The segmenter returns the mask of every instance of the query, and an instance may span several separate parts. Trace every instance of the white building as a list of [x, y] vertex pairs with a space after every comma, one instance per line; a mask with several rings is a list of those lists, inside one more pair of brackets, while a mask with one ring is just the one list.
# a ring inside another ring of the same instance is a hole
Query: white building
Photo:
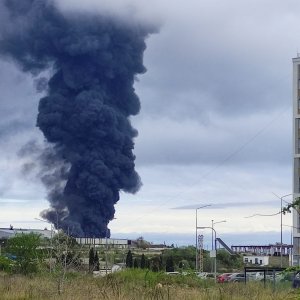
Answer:
[[[294, 159], [293, 186], [293, 199], [300, 197], [300, 57], [298, 57], [293, 59], [293, 138], [293, 155]], [[294, 208], [293, 213], [293, 265], [300, 265], [300, 237], [299, 226], [300, 228], [299, 219], [299, 214]]]
[[243, 263], [246, 264], [251, 264], [256, 265], [265, 266], [269, 265], [269, 256], [243, 256]]

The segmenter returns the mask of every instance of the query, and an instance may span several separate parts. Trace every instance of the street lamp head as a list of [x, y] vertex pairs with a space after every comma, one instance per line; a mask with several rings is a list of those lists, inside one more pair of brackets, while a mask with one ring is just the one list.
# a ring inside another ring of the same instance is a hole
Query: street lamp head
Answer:
[[208, 205], [204, 205], [196, 208], [196, 210], [208, 207], [213, 206], [210, 204], [206, 204]]
[[215, 222], [213, 223], [214, 225], [217, 224], [227, 222], [226, 220], [222, 220], [222, 221]]
[[43, 219], [38, 218], [34, 218], [35, 220], [39, 220], [38, 221], [47, 223], [52, 224], [52, 223]]

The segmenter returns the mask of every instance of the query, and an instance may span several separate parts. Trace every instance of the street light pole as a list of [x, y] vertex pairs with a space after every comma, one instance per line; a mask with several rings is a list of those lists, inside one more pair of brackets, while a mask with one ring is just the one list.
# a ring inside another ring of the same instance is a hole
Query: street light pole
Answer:
[[[212, 224], [212, 252], [214, 249], [214, 240], [213, 236], [214, 230], [214, 225], [217, 224], [226, 222], [226, 220], [218, 221], [219, 222], [214, 222], [214, 220], [211, 220]], [[217, 250], [216, 245], [216, 235], [215, 238], [215, 250]], [[215, 260], [216, 262], [216, 259]], [[212, 268], [213, 270], [213, 267]]]
[[196, 274], [198, 271], [198, 241], [197, 226], [197, 212], [198, 208], [196, 208], [196, 222], [195, 239], [196, 251], [195, 260], [196, 258], [195, 264]]
[[197, 221], [197, 215], [198, 217], [197, 213], [198, 209], [206, 208], [207, 207], [211, 206], [209, 203], [208, 205], [204, 205], [197, 208], [196, 209], [195, 229], [195, 243], [196, 247], [195, 264], [195, 269], [197, 273], [199, 268], [198, 263], [198, 235], [197, 228], [198, 230], [197, 224], [198, 226]]
[[[299, 230], [299, 227], [296, 227], [291, 225], [287, 225], [283, 224], [282, 226], [290, 227], [291, 229], [290, 244], [292, 248], [293, 244], [293, 230], [294, 228], [298, 230]], [[291, 247], [289, 251], [290, 261], [290, 266], [293, 266], [292, 255], [292, 249]]]
[[283, 237], [283, 224], [282, 220], [283, 218], [282, 214], [283, 206], [282, 208], [283, 197], [281, 197], [281, 208], [280, 212], [282, 213], [280, 213], [281, 219], [280, 217], [281, 221], [280, 220], [281, 224], [281, 230], [280, 245], [280, 265], [282, 269], [283, 263], [282, 249]]
[[211, 220], [212, 226], [212, 240], [211, 243], [212, 241], [212, 246], [211, 247], [213, 251], [214, 248], [214, 242], [213, 235], [214, 231], [213, 233], [214, 224], [214, 220]]
[[108, 272], [107, 271], [108, 267], [107, 254], [108, 246], [107, 241], [108, 229], [106, 226], [106, 231], [105, 242], [106, 246], [105, 247], [105, 266], [106, 272], [105, 270], [106, 276]]
[[283, 242], [283, 215], [282, 217], [283, 213], [283, 198], [287, 197], [292, 195], [293, 194], [289, 194], [285, 195], [281, 197], [280, 198], [281, 202], [281, 206], [280, 215], [281, 216], [280, 221], [281, 232], [280, 237], [280, 265], [282, 269], [283, 266], [283, 257], [282, 252], [283, 246], [282, 248]]
[[212, 250], [214, 250], [213, 234], [214, 225], [221, 223], [228, 222], [226, 220], [218, 221], [219, 222], [214, 222], [214, 220], [211, 220], [212, 224]]

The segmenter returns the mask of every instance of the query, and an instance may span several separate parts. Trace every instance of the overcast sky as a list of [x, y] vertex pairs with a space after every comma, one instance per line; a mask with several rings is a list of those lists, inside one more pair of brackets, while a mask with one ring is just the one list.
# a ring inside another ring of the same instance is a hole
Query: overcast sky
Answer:
[[[135, 195], [122, 193], [120, 201], [116, 206], [116, 219], [111, 222], [112, 236], [134, 238], [142, 235], [156, 241], [167, 241], [174, 244], [193, 243], [195, 228], [195, 208], [207, 204], [212, 206], [198, 211], [198, 223], [202, 226], [211, 226], [211, 220], [227, 222], [216, 226], [217, 233], [229, 244], [248, 243], [271, 243], [280, 241], [280, 216], [243, 218], [256, 213], [271, 214], [280, 211], [280, 201], [273, 193], [282, 196], [292, 193], [292, 60], [300, 49], [300, 2], [295, 0], [229, 0], [225, 1], [205, 0], [193, 0], [177, 1], [164, 0], [155, 2], [151, 7], [142, 1], [135, 10], [127, 9], [127, 5], [133, 1], [114, 1], [112, 7], [105, 0], [97, 9], [126, 15], [134, 12], [141, 20], [161, 23], [159, 32], [148, 39], [144, 62], [148, 72], [140, 77], [135, 86], [142, 104], [141, 113], [131, 121], [140, 133], [135, 142], [136, 168], [143, 180], [143, 188]], [[45, 191], [38, 179], [26, 175], [22, 171], [26, 159], [17, 154], [24, 144], [33, 139], [43, 140], [41, 134], [35, 127], [38, 100], [40, 96], [36, 93], [33, 80], [27, 75], [22, 74], [11, 62], [1, 60], [0, 65], [0, 99], [1, 103], [0, 120], [0, 199], [1, 203], [0, 226], [6, 227], [10, 224], [17, 226], [41, 227], [45, 224], [33, 220], [46, 206]], [[94, 10], [96, 1], [89, 0], [80, 5], [75, 0], [61, 1], [62, 10], [79, 9]], [[284, 242], [290, 242], [290, 228], [285, 226]], [[283, 216], [285, 225], [291, 225], [291, 215]], [[205, 237], [210, 239], [210, 231], [204, 231]], [[292, 197], [285, 197], [288, 202]]]

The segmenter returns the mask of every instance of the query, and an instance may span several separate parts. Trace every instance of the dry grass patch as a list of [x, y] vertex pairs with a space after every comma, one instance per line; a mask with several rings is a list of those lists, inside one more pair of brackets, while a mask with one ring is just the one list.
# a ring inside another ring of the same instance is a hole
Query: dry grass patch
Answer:
[[122, 272], [101, 278], [95, 278], [85, 275], [76, 275], [68, 274], [64, 283], [63, 293], [59, 296], [58, 291], [57, 277], [48, 275], [32, 277], [0, 275], [0, 299], [4, 300], [8, 299], [12, 300], [19, 299], [27, 300], [32, 299], [37, 299], [48, 300], [46, 299], [83, 300], [87, 299], [128, 300], [168, 299], [193, 300], [212, 300], [216, 299], [225, 300], [236, 300], [240, 299], [259, 300], [285, 300], [300, 299], [300, 295], [299, 291], [293, 290], [288, 286], [279, 288], [274, 293], [271, 286], [264, 288], [262, 284], [258, 283], [250, 283], [245, 286], [243, 283], [218, 285], [192, 277], [190, 279], [179, 276], [175, 278], [168, 275], [136, 270]]

